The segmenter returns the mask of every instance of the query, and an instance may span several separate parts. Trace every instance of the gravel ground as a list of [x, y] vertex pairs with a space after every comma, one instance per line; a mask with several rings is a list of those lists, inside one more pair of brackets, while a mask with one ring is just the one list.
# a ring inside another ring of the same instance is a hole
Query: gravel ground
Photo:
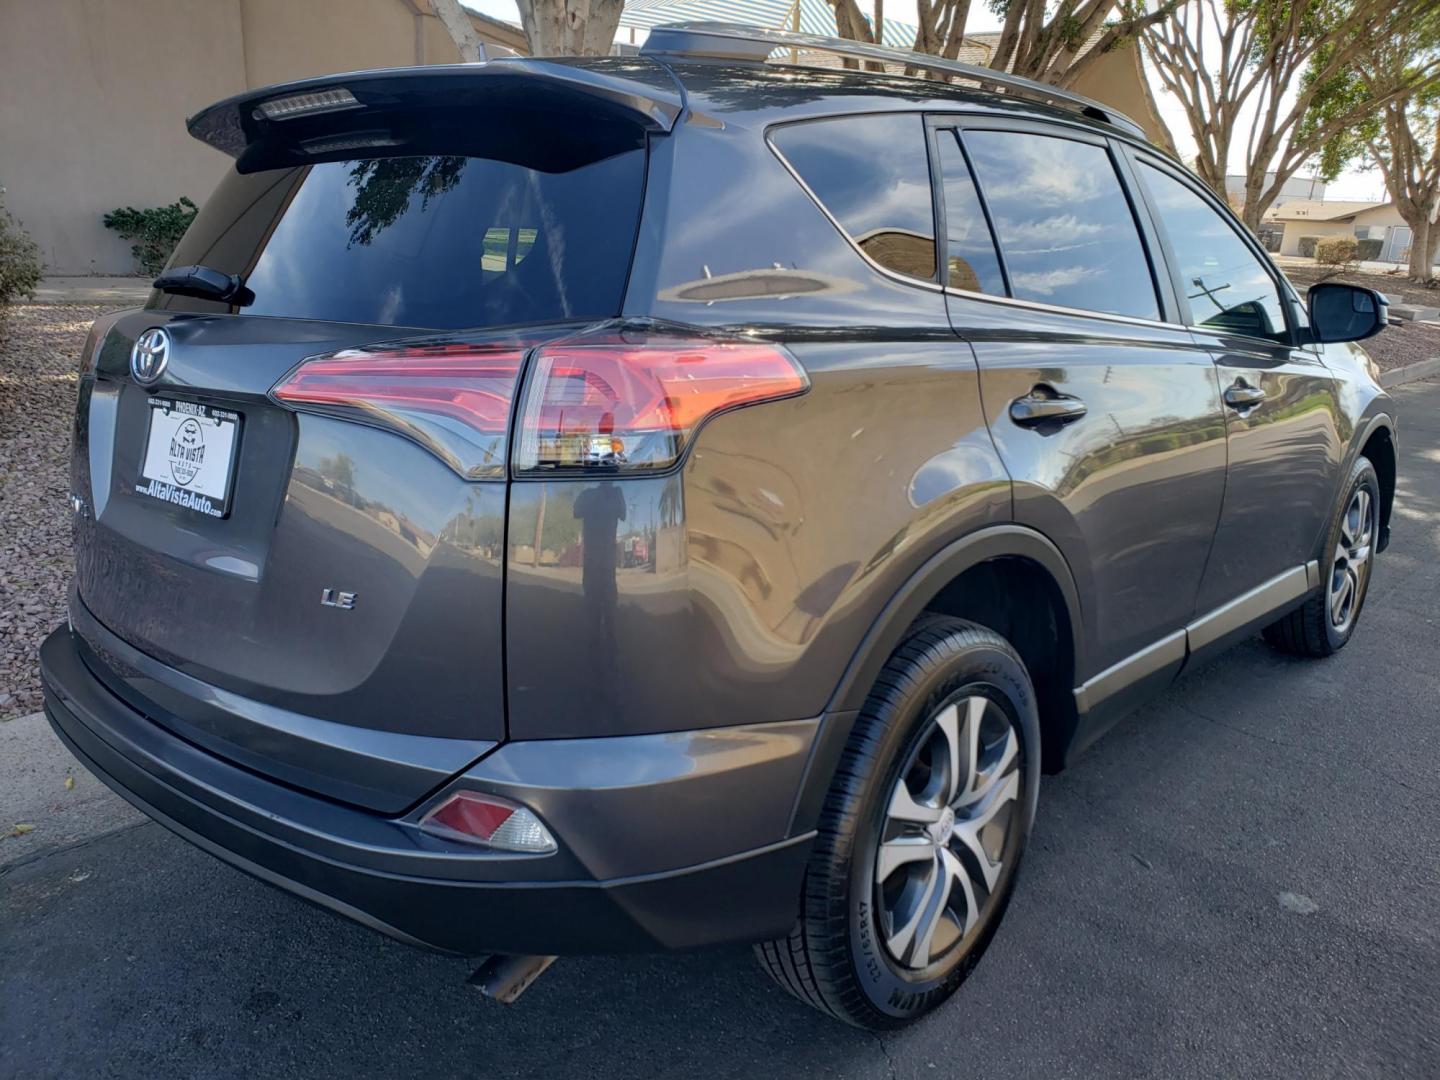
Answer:
[[92, 321], [107, 308], [76, 305], [18, 305], [0, 318], [0, 721], [33, 712], [42, 706], [35, 655], [43, 636], [64, 618], [65, 598], [72, 570], [67, 469], [78, 357]]
[[[1440, 323], [1401, 323], [1389, 327], [1379, 335], [1361, 344], [1382, 370], [1389, 370], [1440, 356]], [[1440, 289], [1410, 283], [1404, 277], [1356, 272], [1328, 279], [1375, 289], [1387, 295], [1393, 302], [1440, 307]], [[1303, 295], [1307, 288], [1321, 279], [1319, 273], [1307, 267], [1286, 265], [1281, 268]]]

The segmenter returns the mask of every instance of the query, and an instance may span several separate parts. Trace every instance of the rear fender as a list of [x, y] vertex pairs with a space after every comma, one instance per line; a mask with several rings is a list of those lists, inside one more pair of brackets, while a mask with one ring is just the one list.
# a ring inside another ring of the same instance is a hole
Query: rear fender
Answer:
[[884, 664], [900, 645], [915, 620], [948, 584], [972, 568], [996, 558], [1026, 558], [1041, 567], [1057, 585], [1068, 615], [1075, 671], [1086, 671], [1080, 597], [1071, 569], [1058, 548], [1040, 533], [1020, 525], [1004, 524], [981, 529], [951, 543], [934, 554], [911, 575], [878, 616], [854, 654], [832, 696], [813, 747], [809, 765], [797, 799], [791, 827], [791, 835], [814, 828], [854, 722]]

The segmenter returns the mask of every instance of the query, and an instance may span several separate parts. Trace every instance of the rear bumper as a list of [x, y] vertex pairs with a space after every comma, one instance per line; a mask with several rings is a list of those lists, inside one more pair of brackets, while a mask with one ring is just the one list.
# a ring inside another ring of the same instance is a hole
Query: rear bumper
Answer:
[[[83, 662], [69, 630], [61, 627], [40, 648], [46, 714], [59, 736], [87, 768], [134, 805], [187, 840], [260, 879], [411, 944], [464, 955], [495, 953], [565, 954], [652, 951], [758, 940], [785, 934], [793, 923], [812, 832], [787, 835], [818, 721], [718, 732], [508, 744], [451, 783], [515, 797], [540, 812], [562, 846], [559, 854], [543, 857], [485, 855], [420, 834], [413, 826], [419, 811], [392, 819], [307, 794], [228, 763], [152, 722], [111, 693]], [[642, 866], [683, 855], [687, 830], [701, 820], [711, 827], [693, 835], [691, 862], [647, 871]], [[731, 853], [711, 857], [726, 834], [745, 843]], [[767, 844], [752, 843], [768, 831], [775, 835]]]

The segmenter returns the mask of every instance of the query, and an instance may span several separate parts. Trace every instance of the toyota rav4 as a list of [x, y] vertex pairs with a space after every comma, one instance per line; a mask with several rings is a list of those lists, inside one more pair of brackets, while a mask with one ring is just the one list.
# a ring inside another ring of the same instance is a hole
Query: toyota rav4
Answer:
[[[863, 1027], [903, 1024], [945, 1000], [980, 959], [1010, 900], [1045, 773], [1062, 767], [1126, 711], [1232, 642], [1261, 630], [1277, 649], [1323, 658], [1353, 635], [1391, 521], [1397, 446], [1391, 406], [1357, 341], [1385, 325], [1383, 296], [1341, 284], [1316, 285], [1303, 302], [1221, 200], [1110, 108], [1001, 73], [829, 39], [694, 23], [655, 30], [639, 57], [530, 59], [347, 74], [250, 92], [200, 111], [188, 129], [235, 162], [180, 243], [145, 307], [100, 318], [82, 356], [71, 485], [77, 566], [69, 619], [41, 648], [48, 716], [75, 756], [143, 811], [224, 862], [402, 940], [477, 958], [491, 992], [512, 997], [556, 955], [755, 943], [763, 967], [801, 1001]], [[839, 52], [847, 68], [768, 63], [773, 52], [803, 63]]]

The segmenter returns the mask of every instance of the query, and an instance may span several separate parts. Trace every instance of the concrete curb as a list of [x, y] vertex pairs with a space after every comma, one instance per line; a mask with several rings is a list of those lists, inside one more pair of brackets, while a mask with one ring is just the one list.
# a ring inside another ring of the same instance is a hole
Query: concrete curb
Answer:
[[97, 277], [43, 277], [30, 302], [37, 304], [78, 304], [121, 307], [143, 305], [151, 289], [149, 278]]
[[[42, 712], [0, 723], [0, 873], [6, 867], [143, 822], [147, 819], [88, 772], [55, 736]], [[26, 831], [15, 829], [24, 825], [32, 826]]]
[[1379, 381], [1383, 388], [1388, 388], [1414, 381], [1440, 375], [1440, 357], [1435, 357], [1381, 373]]

